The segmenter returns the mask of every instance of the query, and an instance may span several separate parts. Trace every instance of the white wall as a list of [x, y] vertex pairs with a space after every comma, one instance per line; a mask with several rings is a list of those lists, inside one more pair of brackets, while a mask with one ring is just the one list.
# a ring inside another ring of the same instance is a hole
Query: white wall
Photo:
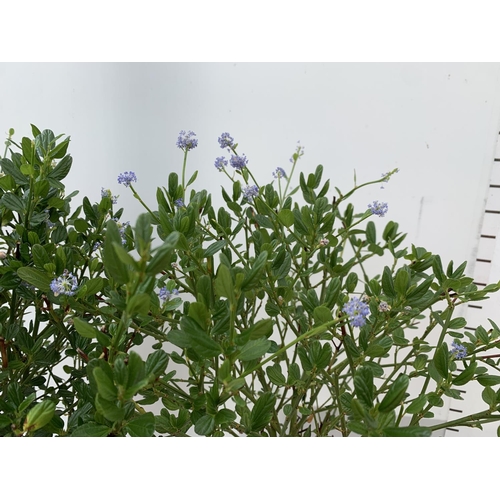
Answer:
[[375, 187], [358, 196], [360, 210], [374, 199], [383, 199], [391, 205], [387, 218], [394, 218], [409, 235], [407, 240], [459, 261], [471, 258], [487, 190], [488, 177], [500, 119], [499, 64], [358, 64], [287, 64], [206, 64], [84, 64], [4, 63], [0, 65], [0, 132], [14, 126], [17, 138], [29, 133], [29, 123], [72, 136], [73, 171], [67, 179], [68, 191], [75, 189], [95, 200], [99, 198], [101, 185], [119, 193], [132, 222], [142, 209], [116, 180], [117, 173], [134, 169], [140, 179], [137, 188], [152, 205], [156, 186], [165, 184], [169, 171], [180, 171], [183, 153], [174, 146], [180, 129], [191, 129], [198, 134], [199, 146], [190, 156], [188, 168], [201, 170], [196, 187], [216, 187], [225, 180], [213, 167], [213, 159], [223, 153], [216, 142], [221, 132], [229, 131], [240, 144], [240, 151], [249, 157], [249, 166], [263, 182], [271, 177], [271, 171], [278, 166], [286, 167], [298, 139], [307, 149], [300, 168], [310, 171], [321, 162], [335, 184], [345, 190], [351, 187], [354, 168], [359, 182], [375, 178], [396, 166], [401, 170], [384, 192]]
[[260, 182], [266, 182], [277, 165], [289, 170], [288, 161], [299, 139], [306, 149], [299, 167], [309, 173], [321, 162], [334, 185], [346, 192], [352, 185], [354, 168], [359, 182], [371, 180], [396, 167], [401, 170], [382, 191], [378, 186], [360, 192], [355, 199], [359, 212], [375, 199], [389, 202], [389, 214], [379, 223], [396, 220], [408, 235], [407, 242], [441, 253], [444, 262], [469, 260], [472, 274], [500, 120], [500, 64], [381, 63], [206, 64], [86, 64], [0, 63], [0, 133], [15, 127], [15, 140], [29, 133], [29, 123], [72, 136], [73, 170], [67, 179], [67, 193], [77, 189], [92, 200], [99, 200], [101, 186], [112, 189], [126, 208], [124, 218], [133, 222], [142, 209], [126, 189], [116, 183], [118, 173], [128, 170], [136, 171], [139, 181], [136, 186], [146, 202], [154, 208], [156, 186], [165, 185], [170, 171], [181, 171], [183, 153], [174, 146], [180, 129], [195, 130], [200, 144], [189, 156], [189, 171], [200, 170], [195, 187], [217, 191], [220, 184], [228, 185], [212, 164], [215, 157], [225, 153], [218, 148], [217, 137], [224, 131], [230, 132], [249, 159], [249, 166]]

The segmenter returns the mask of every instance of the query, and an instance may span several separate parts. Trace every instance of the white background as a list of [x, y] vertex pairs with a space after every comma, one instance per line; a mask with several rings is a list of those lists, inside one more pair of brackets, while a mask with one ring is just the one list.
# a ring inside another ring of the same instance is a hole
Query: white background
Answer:
[[195, 187], [217, 192], [226, 179], [212, 166], [215, 157], [225, 154], [218, 146], [217, 137], [227, 130], [240, 145], [239, 150], [249, 158], [249, 166], [262, 184], [268, 181], [277, 165], [289, 170], [289, 159], [299, 139], [307, 152], [298, 166], [308, 173], [321, 163], [333, 184], [345, 192], [352, 187], [354, 170], [359, 183], [371, 180], [394, 168], [400, 169], [383, 192], [376, 185], [355, 198], [359, 212], [375, 199], [390, 203], [386, 218], [396, 220], [408, 235], [407, 243], [422, 246], [457, 262], [473, 259], [480, 222], [487, 194], [489, 174], [500, 123], [500, 64], [383, 63], [274, 63], [67, 64], [0, 64], [0, 133], [15, 127], [15, 140], [30, 133], [29, 123], [72, 136], [73, 169], [67, 179], [67, 193], [76, 189], [93, 200], [100, 199], [100, 187], [111, 188], [126, 208], [124, 217], [133, 223], [142, 208], [116, 180], [118, 173], [128, 170], [136, 171], [139, 181], [135, 186], [148, 204], [154, 206], [156, 186], [165, 185], [170, 171], [181, 171], [183, 154], [174, 146], [180, 129], [194, 130], [200, 145], [189, 156], [188, 171], [200, 170]]

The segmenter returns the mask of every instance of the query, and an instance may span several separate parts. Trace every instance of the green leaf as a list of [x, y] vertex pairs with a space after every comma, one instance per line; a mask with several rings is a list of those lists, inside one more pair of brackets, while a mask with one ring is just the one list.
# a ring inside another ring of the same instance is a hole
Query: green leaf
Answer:
[[94, 422], [89, 422], [82, 425], [75, 429], [75, 431], [70, 435], [73, 437], [105, 437], [110, 434], [112, 429], [104, 425], [98, 424]]
[[109, 378], [109, 377], [101, 367], [96, 367], [93, 372], [93, 375], [97, 383], [99, 395], [104, 399], [112, 402], [116, 401], [118, 395], [118, 391], [112, 379]]
[[[330, 343], [326, 343], [320, 348], [321, 344], [318, 342], [311, 346], [310, 355], [310, 359], [313, 364], [318, 370], [322, 370], [328, 366], [332, 357], [332, 348]], [[313, 349], [313, 346], [317, 346], [317, 349]]]
[[34, 137], [36, 138], [41, 133], [39, 129], [33, 124], [31, 124], [31, 128], [33, 136]]
[[39, 244], [34, 244], [32, 247], [32, 252], [33, 260], [36, 266], [41, 268], [45, 268], [44, 267], [45, 264], [50, 263], [50, 259], [44, 247]]
[[87, 322], [77, 317], [73, 317], [73, 323], [78, 333], [83, 337], [91, 339], [96, 338], [97, 334], [97, 329], [92, 326]]
[[34, 146], [31, 140], [27, 137], [23, 137], [21, 140], [21, 147], [22, 153], [26, 161], [29, 162], [32, 160]]
[[153, 412], [147, 412], [128, 422], [126, 428], [132, 437], [151, 437], [154, 435], [155, 427], [155, 418]]
[[405, 396], [410, 380], [408, 376], [403, 374], [400, 374], [390, 387], [388, 391], [380, 404], [378, 408], [380, 412], [385, 413], [389, 412], [393, 410], [401, 403]]
[[292, 226], [294, 223], [294, 215], [292, 211], [288, 209], [281, 209], [278, 214], [278, 218], [283, 225], [288, 228]]
[[188, 181], [186, 185], [186, 187], [190, 186], [193, 182], [194, 183], [198, 175], [198, 171], [195, 171], [191, 177]]
[[274, 364], [272, 365], [267, 367], [266, 372], [270, 381], [274, 384], [278, 386], [283, 386], [286, 384], [286, 380], [283, 374], [282, 373], [281, 366], [278, 364]]
[[367, 357], [374, 358], [381, 357], [389, 351], [393, 344], [393, 340], [389, 337], [382, 337], [384, 338], [378, 339], [374, 342], [370, 343], [370, 344], [365, 350], [365, 354]]
[[50, 157], [54, 159], [60, 159], [64, 157], [65, 157], [70, 141], [70, 137], [68, 136], [67, 138], [55, 147], [54, 148], [51, 152]]
[[465, 318], [461, 317], [457, 317], [459, 318], [454, 318], [449, 324], [448, 328], [451, 330], [461, 329], [467, 325]]
[[264, 338], [258, 338], [260, 339], [250, 341], [243, 346], [238, 356], [239, 359], [243, 361], [248, 361], [259, 358], [266, 353], [269, 349], [271, 345], [270, 341]]
[[264, 393], [256, 402], [251, 412], [250, 419], [250, 430], [253, 432], [259, 432], [271, 421], [273, 413], [274, 406], [276, 399], [273, 393]]
[[143, 379], [145, 374], [145, 365], [139, 354], [134, 351], [130, 351], [128, 358], [129, 380], [129, 387], [137, 383]]
[[427, 403], [427, 395], [423, 394], [419, 396], [407, 407], [405, 413], [409, 414], [413, 414], [420, 413], [424, 408]]
[[352, 272], [347, 276], [347, 278], [345, 283], [345, 287], [348, 293], [352, 293], [355, 289], [357, 285], [358, 281], [358, 277], [356, 273]]
[[464, 385], [473, 379], [477, 365], [477, 362], [472, 362], [469, 366], [456, 377], [452, 380], [452, 385]]
[[85, 296], [90, 296], [94, 295], [103, 289], [104, 281], [101, 277], [95, 277], [97, 278], [92, 278], [85, 282], [86, 290]]
[[113, 242], [112, 244], [115, 253], [118, 258], [124, 265], [133, 269], [137, 269], [138, 265], [134, 259], [127, 251], [122, 245], [122, 243]]
[[487, 345], [489, 344], [489, 336], [485, 329], [485, 328], [480, 325], [476, 329], [475, 334], [478, 339], [482, 344]]
[[170, 262], [173, 251], [175, 248], [179, 239], [180, 234], [175, 231], [168, 235], [163, 244], [154, 251], [154, 255], [150, 261], [146, 269], [146, 273], [154, 275], [164, 270], [165, 268]]
[[188, 316], [194, 319], [202, 329], [203, 331], [207, 332], [209, 327], [211, 323], [211, 316], [209, 311], [203, 302], [192, 302], [189, 306]]
[[373, 403], [373, 373], [370, 367], [362, 366], [357, 369], [354, 378], [354, 386], [356, 395], [359, 400], [368, 407], [372, 407]]
[[242, 337], [248, 334], [250, 340], [256, 340], [262, 337], [266, 337], [266, 338], [270, 337], [273, 331], [274, 321], [271, 319], [263, 319], [258, 321], [247, 330], [242, 333]]
[[430, 392], [432, 393], [427, 394], [427, 401], [428, 399], [430, 405], [435, 406], [439, 407], [437, 408], [441, 408], [444, 406], [444, 402], [442, 397], [438, 396], [435, 392]]
[[383, 433], [385, 437], [430, 437], [432, 433], [431, 429], [424, 427], [395, 427], [389, 428], [390, 427], [383, 429]]
[[214, 255], [227, 245], [227, 242], [224, 240], [220, 240], [213, 243], [207, 248], [205, 250], [203, 255], [206, 259], [206, 257], [210, 257]]
[[265, 313], [272, 317], [275, 317], [279, 315], [281, 311], [279, 307], [275, 304], [269, 301], [268, 301], [265, 306]]
[[46, 273], [36, 269], [28, 267], [22, 267], [17, 270], [18, 276], [23, 280], [34, 286], [40, 290], [47, 293], [50, 289], [51, 278]]
[[157, 350], [149, 355], [145, 363], [145, 371], [147, 376], [153, 375], [157, 377], [163, 374], [167, 368], [169, 359], [167, 353], [161, 350]]
[[215, 280], [215, 291], [218, 296], [228, 298], [232, 303], [234, 300], [234, 285], [230, 270], [226, 266], [221, 264], [218, 269], [217, 276]]
[[243, 378], [238, 378], [232, 380], [225, 385], [225, 391], [229, 393], [231, 393], [237, 391], [242, 387], [245, 385], [245, 379]]
[[120, 355], [115, 361], [112, 373], [112, 376], [115, 381], [117, 386], [121, 386], [126, 387], [128, 380], [128, 369], [125, 363], [124, 356]]
[[39, 155], [45, 157], [52, 147], [54, 145], [55, 139], [54, 133], [51, 130], [45, 129], [40, 134], [35, 137], [35, 144], [37, 151]]
[[500, 376], [496, 375], [482, 374], [483, 375], [478, 375], [476, 379], [483, 387], [488, 387], [500, 384]]
[[394, 284], [395, 291], [401, 296], [405, 296], [409, 285], [410, 280], [410, 276], [408, 272], [405, 268], [400, 268], [397, 272], [395, 277]]
[[24, 431], [34, 431], [43, 427], [49, 423], [54, 415], [56, 406], [56, 402], [49, 400], [45, 400], [41, 402], [36, 404], [29, 412], [24, 423], [23, 427]]
[[245, 278], [241, 286], [241, 290], [247, 290], [255, 287], [258, 282], [260, 276], [267, 261], [268, 252], [262, 251], [259, 255], [255, 260], [251, 269], [245, 276]]
[[396, 296], [392, 274], [389, 267], [385, 266], [384, 269], [382, 277], [382, 285], [383, 291], [386, 296], [390, 298], [395, 298]]
[[187, 337], [190, 345], [198, 354], [204, 358], [210, 358], [216, 356], [222, 352], [220, 345], [211, 338], [209, 336], [198, 324], [194, 319], [185, 316], [181, 318], [180, 327]]
[[215, 422], [220, 425], [221, 424], [225, 424], [233, 421], [237, 418], [236, 413], [231, 410], [223, 408], [219, 411], [215, 417]]
[[333, 316], [331, 311], [328, 307], [324, 306], [319, 306], [314, 309], [314, 314], [313, 314], [315, 322], [321, 324], [326, 323], [333, 320]]
[[12, 211], [17, 212], [23, 214], [25, 210], [25, 206], [23, 200], [15, 194], [11, 193], [4, 193], [0, 199], [0, 205], [5, 207]]
[[74, 222], [74, 226], [77, 231], [81, 233], [83, 233], [87, 231], [89, 227], [89, 226], [88, 222], [84, 219], [76, 219]]
[[90, 222], [95, 223], [97, 222], [97, 216], [88, 198], [84, 196], [82, 203], [83, 209], [85, 214], [87, 218]]
[[443, 270], [442, 263], [441, 259], [439, 255], [434, 255], [433, 258], [432, 267], [434, 274], [439, 282], [441, 285], [446, 277]]
[[178, 177], [177, 173], [173, 172], [172, 171], [169, 175], [168, 182], [168, 191], [171, 198], [172, 199], [176, 199], [176, 195], [178, 184]]
[[0, 178], [0, 186], [4, 191], [8, 191], [13, 190], [16, 188], [16, 184], [14, 178], [10, 175], [5, 175], [1, 177]]
[[0, 429], [6, 427], [12, 423], [11, 418], [10, 418], [6, 415], [0, 414]]
[[2, 167], [2, 171], [7, 175], [9, 175], [15, 180], [17, 184], [21, 186], [25, 186], [29, 184], [29, 179], [24, 175], [20, 171], [18, 167], [16, 167], [12, 161], [6, 158], [2, 158], [0, 161], [0, 166]]
[[71, 156], [67, 155], [59, 161], [56, 167], [48, 174], [47, 178], [55, 180], [60, 181], [66, 177], [71, 170], [72, 162], [73, 161]]
[[184, 332], [177, 330], [170, 330], [166, 336], [167, 340], [174, 345], [183, 349], [191, 348], [190, 338]]
[[199, 435], [206, 436], [210, 435], [213, 431], [215, 427], [215, 421], [214, 416], [206, 414], [196, 421], [195, 428], [194, 427], [195, 432]]
[[135, 231], [135, 243], [137, 252], [142, 256], [146, 256], [149, 250], [151, 243], [152, 228], [151, 223], [151, 217], [148, 213], [144, 213], [139, 215], [136, 222]]
[[486, 386], [482, 392], [482, 399], [492, 408], [494, 408], [496, 404], [496, 394], [495, 390], [488, 386]]
[[344, 346], [347, 352], [354, 358], [358, 358], [361, 354], [353, 340], [350, 335], [345, 335], [343, 338]]
[[123, 284], [127, 283], [129, 278], [127, 266], [119, 259], [113, 245], [115, 243], [121, 246], [121, 237], [115, 221], [109, 220], [107, 223], [107, 228], [103, 253], [105, 269], [118, 284]]
[[146, 293], [140, 293], [133, 296], [128, 300], [127, 305], [127, 311], [131, 316], [135, 316], [136, 314], [140, 314], [147, 315], [149, 311], [150, 307], [150, 295]]
[[368, 243], [376, 245], [376, 227], [373, 221], [369, 221], [367, 224], [366, 231], [366, 238]]
[[117, 406], [117, 403], [105, 399], [99, 394], [97, 394], [95, 400], [97, 410], [101, 413], [104, 417], [112, 422], [115, 422], [123, 420], [125, 415], [125, 410], [122, 408]]
[[306, 350], [303, 345], [299, 345], [297, 348], [297, 352], [303, 369], [306, 372], [310, 372], [313, 368], [313, 366], [309, 358], [308, 352]]
[[449, 369], [449, 356], [448, 349], [446, 343], [443, 343], [436, 351], [433, 359], [434, 365], [437, 371], [442, 377], [446, 379], [448, 375]]

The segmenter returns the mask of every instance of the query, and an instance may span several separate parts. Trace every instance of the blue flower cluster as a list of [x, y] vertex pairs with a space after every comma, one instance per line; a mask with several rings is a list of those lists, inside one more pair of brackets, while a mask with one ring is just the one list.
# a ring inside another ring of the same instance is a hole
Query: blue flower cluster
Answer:
[[191, 150], [197, 147], [198, 143], [198, 140], [194, 138], [196, 135], [194, 132], [190, 131], [187, 132], [183, 130], [181, 130], [176, 144], [178, 148], [183, 149], [181, 150], [187, 151]]
[[129, 172], [127, 171], [120, 174], [119, 173], [118, 179], [118, 183], [121, 184], [125, 185], [125, 187], [129, 187], [130, 186], [132, 182], [137, 182], [137, 178], [135, 173], [131, 171]]
[[61, 295], [65, 295], [70, 296], [74, 295], [76, 290], [78, 286], [77, 278], [71, 273], [67, 270], [64, 270], [63, 274], [51, 282], [50, 287], [55, 296]]
[[369, 315], [370, 311], [368, 304], [367, 304], [356, 297], [354, 297], [343, 307], [342, 311], [346, 313], [349, 319], [350, 325], [357, 327], [363, 327], [366, 323], [366, 317]]
[[462, 359], [466, 357], [467, 355], [467, 350], [465, 346], [459, 344], [455, 341], [453, 341], [451, 345], [452, 346], [451, 353], [455, 358], [456, 359]]
[[287, 178], [286, 173], [284, 169], [280, 167], [277, 167], [275, 171], [273, 173], [273, 177], [276, 179], [283, 178]]
[[182, 198], [180, 198], [176, 200], [175, 199], [174, 203], [176, 207], [181, 208], [185, 206]]
[[247, 166], [248, 161], [245, 155], [240, 156], [236, 155], [233, 155], [230, 160], [230, 162], [231, 166], [237, 170], [241, 170]]
[[225, 166], [226, 168], [228, 164], [228, 161], [224, 158], [226, 157], [217, 157], [214, 164], [216, 168], [220, 171], [224, 170]]
[[130, 225], [129, 221], [122, 223], [116, 218], [112, 218], [111, 220], [115, 221], [118, 227], [121, 238], [122, 244], [126, 244], [126, 239], [125, 232], [126, 230]]
[[112, 204], [116, 204], [118, 196], [113, 196], [110, 189], [101, 188], [101, 198], [105, 198], [106, 197], [111, 198]]
[[173, 291], [169, 291], [165, 286], [160, 289], [158, 294], [161, 301], [165, 302], [169, 300], [174, 296], [178, 296], [180, 292], [176, 289], [171, 290]]
[[388, 209], [388, 204], [384, 202], [373, 201], [373, 204], [369, 204], [368, 207], [371, 211], [372, 214], [382, 217], [387, 213]]
[[259, 191], [257, 185], [252, 185], [254, 186], [247, 186], [242, 190], [243, 192], [243, 196], [247, 201], [252, 202], [255, 197], [259, 195]]
[[234, 145], [234, 141], [233, 137], [231, 137], [229, 133], [226, 132], [221, 134], [221, 135], [218, 139], [219, 144], [222, 149], [228, 148], [228, 149], [233, 147]]

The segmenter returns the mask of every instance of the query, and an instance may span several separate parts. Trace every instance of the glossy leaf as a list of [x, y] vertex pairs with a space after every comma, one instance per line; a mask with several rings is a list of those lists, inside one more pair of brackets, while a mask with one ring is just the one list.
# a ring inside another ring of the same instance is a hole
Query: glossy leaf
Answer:
[[36, 404], [36, 405], [29, 411], [25, 421], [23, 427], [25, 431], [34, 431], [43, 427], [49, 423], [54, 415], [56, 406], [55, 402], [51, 400], [46, 400]]
[[431, 437], [432, 432], [429, 428], [423, 427], [393, 427], [383, 429], [384, 436], [389, 437]]
[[393, 383], [384, 397], [378, 408], [380, 412], [386, 413], [391, 411], [401, 404], [405, 396], [410, 380], [407, 375], [401, 374]]
[[155, 418], [152, 412], [148, 412], [135, 418], [127, 423], [126, 429], [132, 437], [151, 437], [154, 435], [155, 427]]
[[253, 432], [257, 432], [262, 430], [271, 420], [273, 413], [274, 405], [276, 401], [274, 394], [270, 393], [265, 393], [259, 397], [252, 409], [250, 418], [251, 422], [250, 430]]
[[51, 278], [46, 273], [36, 269], [28, 267], [22, 267], [16, 270], [20, 278], [44, 292], [48, 292], [50, 289]]
[[271, 345], [270, 341], [264, 338], [258, 338], [260, 339], [250, 341], [243, 346], [238, 354], [238, 358], [243, 361], [248, 361], [259, 358], [266, 353], [269, 349]]
[[91, 339], [96, 338], [97, 333], [97, 329], [92, 326], [87, 322], [77, 317], [73, 317], [73, 321], [75, 328], [79, 334], [83, 337]]
[[361, 366], [356, 372], [354, 379], [354, 386], [356, 395], [359, 400], [368, 407], [372, 407], [374, 398], [373, 393], [374, 389], [373, 380], [373, 372], [369, 367]]
[[105, 437], [110, 434], [112, 429], [104, 425], [93, 422], [90, 422], [83, 424], [75, 429], [71, 435], [73, 437]]

